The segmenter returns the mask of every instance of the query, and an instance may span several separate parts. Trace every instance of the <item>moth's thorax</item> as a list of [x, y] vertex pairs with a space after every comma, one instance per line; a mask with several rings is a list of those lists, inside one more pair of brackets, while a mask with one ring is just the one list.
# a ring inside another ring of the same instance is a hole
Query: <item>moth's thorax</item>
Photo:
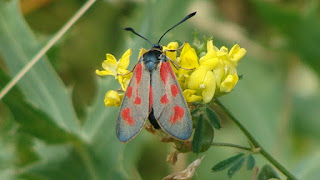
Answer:
[[157, 66], [161, 60], [160, 57], [162, 54], [163, 53], [161, 49], [155, 48], [153, 48], [147, 52], [143, 55], [143, 61], [145, 65], [146, 68], [150, 71], [154, 70]]

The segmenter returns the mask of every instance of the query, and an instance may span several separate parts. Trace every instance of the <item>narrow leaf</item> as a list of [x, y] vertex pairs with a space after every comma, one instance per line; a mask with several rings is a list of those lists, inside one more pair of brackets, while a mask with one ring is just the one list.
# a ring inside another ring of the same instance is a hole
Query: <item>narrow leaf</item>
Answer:
[[203, 114], [200, 114], [197, 124], [197, 125], [194, 135], [192, 143], [192, 148], [193, 152], [198, 153], [200, 152], [201, 148], [202, 141], [204, 129], [204, 121]]
[[221, 171], [229, 167], [240, 159], [244, 156], [244, 153], [240, 153], [240, 154], [233, 156], [220, 162], [215, 165], [212, 169], [213, 172]]
[[257, 177], [258, 180], [267, 180], [271, 178], [280, 179], [280, 178], [276, 171], [268, 164], [267, 164], [263, 166], [260, 170]]
[[229, 178], [231, 178], [234, 174], [240, 170], [244, 163], [246, 158], [242, 157], [240, 158], [242, 159], [240, 159], [234, 163], [234, 165], [229, 169], [227, 173]]
[[219, 117], [216, 113], [215, 111], [214, 111], [210, 108], [206, 108], [206, 113], [210, 123], [214, 128], [219, 130], [221, 127], [221, 121]]
[[247, 170], [252, 170], [255, 165], [255, 159], [252, 154], [249, 154], [247, 158]]
[[204, 129], [202, 139], [201, 146], [201, 148], [200, 152], [204, 152], [208, 150], [211, 146], [213, 141], [214, 135], [214, 130], [212, 126], [210, 125], [208, 121], [204, 121]]
[[191, 111], [191, 115], [194, 116], [198, 114], [196, 113], [198, 113], [200, 109], [198, 108], [195, 109]]

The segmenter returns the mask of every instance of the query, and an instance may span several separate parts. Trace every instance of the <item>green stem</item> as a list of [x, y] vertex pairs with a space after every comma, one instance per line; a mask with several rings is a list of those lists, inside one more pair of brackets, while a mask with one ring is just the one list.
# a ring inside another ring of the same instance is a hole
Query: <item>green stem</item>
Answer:
[[210, 145], [215, 146], [220, 146], [227, 147], [231, 147], [239, 149], [248, 151], [252, 151], [252, 149], [251, 148], [239, 145], [230, 143], [213, 143]]
[[254, 146], [255, 148], [260, 149], [259, 153], [263, 156], [280, 171], [289, 179], [292, 180], [297, 180], [297, 178], [292, 174], [281, 164], [268, 153], [258, 142], [249, 132], [240, 122], [226, 107], [222, 104], [220, 100], [217, 99], [216, 102], [224, 111], [230, 118], [240, 129], [250, 141]]

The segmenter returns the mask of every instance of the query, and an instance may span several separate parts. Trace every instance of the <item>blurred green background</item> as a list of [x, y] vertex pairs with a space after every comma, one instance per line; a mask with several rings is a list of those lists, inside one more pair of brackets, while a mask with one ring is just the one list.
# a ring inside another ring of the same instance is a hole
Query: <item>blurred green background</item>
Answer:
[[[111, 77], [102, 78], [95, 75], [95, 69], [100, 69], [106, 53], [114, 54], [118, 59], [129, 47], [134, 51], [131, 60], [131, 67], [135, 64], [140, 48], [150, 48], [150, 45], [140, 38], [122, 30], [129, 25], [152, 42], [156, 42], [162, 33], [189, 13], [197, 10], [197, 15], [167, 34], [162, 41], [164, 45], [175, 40], [193, 42], [193, 32], [197, 32], [198, 37], [212, 36], [217, 47], [226, 46], [230, 48], [237, 42], [249, 52], [241, 61], [238, 72], [244, 75], [232, 93], [220, 98], [244, 125], [271, 154], [300, 179], [320, 179], [320, 99], [319, 86], [320, 64], [320, 2], [315, 0], [215, 0], [184, 1], [180, 0], [111, 0], [109, 1], [97, 1], [93, 6], [36, 65], [0, 103], [0, 179], [160, 179], [171, 173], [182, 170], [191, 162], [202, 155], [192, 153], [180, 154], [178, 164], [174, 166], [166, 162], [166, 156], [174, 150], [172, 144], [164, 143], [144, 130], [131, 142], [123, 144], [118, 141], [115, 134], [115, 125], [117, 108], [111, 107], [105, 108], [103, 102], [104, 95], [108, 90], [120, 88], [117, 82]], [[84, 0], [20, 0], [0, 0], [0, 85], [1, 89], [67, 21], [84, 4]], [[192, 179], [228, 179], [225, 171], [212, 173], [210, 168], [218, 162], [236, 154], [241, 151], [235, 149], [219, 147], [211, 147]], [[222, 129], [215, 132], [214, 142], [229, 142], [237, 144], [248, 145], [246, 138], [232, 122], [222, 116]], [[232, 179], [252, 179], [253, 172], [243, 168]], [[256, 154], [257, 164], [260, 167], [268, 161]]]

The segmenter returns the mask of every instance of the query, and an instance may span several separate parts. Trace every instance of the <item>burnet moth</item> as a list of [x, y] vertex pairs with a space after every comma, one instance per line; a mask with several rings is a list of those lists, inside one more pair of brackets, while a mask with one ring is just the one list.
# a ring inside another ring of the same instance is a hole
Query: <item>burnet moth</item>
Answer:
[[170, 64], [170, 60], [165, 54], [162, 47], [159, 43], [166, 33], [188, 19], [195, 15], [197, 12], [193, 12], [176, 24], [167, 30], [160, 38], [157, 44], [153, 44], [147, 39], [139, 34], [129, 27], [124, 29], [131, 32], [149, 42], [152, 46], [152, 48], [141, 56], [133, 71], [133, 75], [129, 83], [121, 104], [116, 125], [116, 132], [118, 139], [122, 142], [127, 142], [134, 138], [141, 130], [147, 118], [156, 129], [162, 129], [175, 138], [181, 140], [186, 140], [192, 135], [192, 119], [187, 104], [173, 70]]

